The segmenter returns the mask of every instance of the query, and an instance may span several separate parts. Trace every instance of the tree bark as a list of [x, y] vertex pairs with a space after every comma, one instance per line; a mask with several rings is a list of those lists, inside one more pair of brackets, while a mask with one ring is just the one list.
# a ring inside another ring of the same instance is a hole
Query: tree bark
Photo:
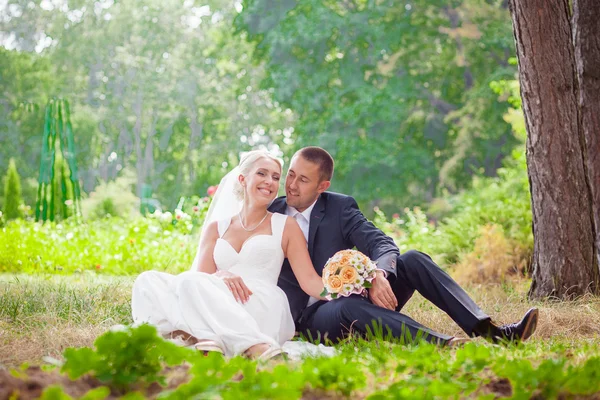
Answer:
[[532, 201], [534, 245], [533, 264], [533, 280], [529, 294], [530, 298], [558, 297], [563, 299], [598, 291], [598, 265], [595, 255], [593, 219], [590, 194], [586, 175], [584, 143], [578, 105], [578, 91], [569, 8], [569, 0], [510, 0], [510, 5], [517, 50], [523, 107], [528, 135], [526, 144], [528, 171]]
[[575, 54], [579, 87], [579, 104], [584, 138], [587, 150], [587, 168], [594, 215], [596, 242], [596, 253], [600, 264], [600, 5], [597, 0], [574, 0], [573, 5], [574, 38]]

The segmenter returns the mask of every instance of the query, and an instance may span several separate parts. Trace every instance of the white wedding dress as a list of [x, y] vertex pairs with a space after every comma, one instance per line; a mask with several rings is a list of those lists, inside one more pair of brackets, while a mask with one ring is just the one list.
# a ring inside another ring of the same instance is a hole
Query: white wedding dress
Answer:
[[[271, 218], [271, 235], [257, 234], [246, 240], [238, 253], [223, 237], [229, 226], [231, 219], [218, 221], [218, 237], [214, 250], [213, 257], [218, 270], [228, 271], [241, 277], [253, 294], [245, 304], [238, 303], [220, 277], [192, 270], [176, 275], [155, 271], [146, 271], [137, 278], [133, 286], [132, 303], [132, 313], [135, 324], [148, 323], [155, 326], [162, 335], [181, 329], [199, 339], [209, 339], [219, 343], [227, 356], [239, 355], [254, 344], [267, 343], [273, 346], [282, 346], [294, 336], [295, 328], [285, 293], [276, 285], [284, 258], [281, 241], [287, 215], [273, 214]], [[283, 348], [294, 356], [331, 354], [333, 349], [307, 343], [289, 342]]]

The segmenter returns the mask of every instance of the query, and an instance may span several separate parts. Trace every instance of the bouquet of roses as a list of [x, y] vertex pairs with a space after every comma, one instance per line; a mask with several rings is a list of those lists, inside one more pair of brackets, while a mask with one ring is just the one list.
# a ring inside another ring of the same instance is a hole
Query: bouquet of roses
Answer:
[[336, 252], [326, 263], [323, 270], [322, 277], [324, 289], [321, 295], [329, 300], [349, 296], [353, 294], [365, 294], [367, 288], [373, 287], [371, 283], [375, 277], [376, 267], [375, 263], [362, 253], [356, 250], [344, 250]]

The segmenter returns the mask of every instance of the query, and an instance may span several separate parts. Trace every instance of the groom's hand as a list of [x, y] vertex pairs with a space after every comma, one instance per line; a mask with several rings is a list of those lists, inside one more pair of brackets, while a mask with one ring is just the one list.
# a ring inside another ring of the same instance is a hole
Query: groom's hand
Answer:
[[389, 282], [385, 277], [384, 271], [378, 270], [376, 272], [376, 278], [372, 282], [372, 286], [369, 290], [369, 297], [374, 304], [380, 307], [392, 310], [395, 310], [398, 304], [397, 300], [394, 294]]
[[253, 294], [243, 281], [241, 277], [231, 273], [224, 271], [219, 271], [218, 274], [222, 279], [238, 302], [245, 303], [249, 300], [249, 296]]

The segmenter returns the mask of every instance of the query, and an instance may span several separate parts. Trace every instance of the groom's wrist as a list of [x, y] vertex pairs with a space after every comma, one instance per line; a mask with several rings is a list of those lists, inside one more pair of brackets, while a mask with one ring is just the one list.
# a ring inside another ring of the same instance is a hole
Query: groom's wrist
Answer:
[[387, 271], [383, 269], [378, 268], [377, 267], [376, 272], [380, 272], [384, 275], [382, 276], [387, 279], [388, 273]]

